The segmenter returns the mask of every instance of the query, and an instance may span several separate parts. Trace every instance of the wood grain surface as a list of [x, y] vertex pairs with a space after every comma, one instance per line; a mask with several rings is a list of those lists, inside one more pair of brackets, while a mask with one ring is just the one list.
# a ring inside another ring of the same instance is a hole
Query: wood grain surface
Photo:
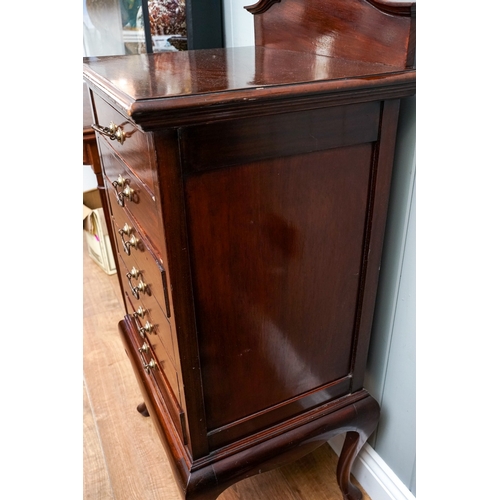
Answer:
[[[118, 334], [117, 323], [124, 314], [117, 276], [108, 276], [92, 261], [85, 247], [83, 251], [84, 383], [83, 389], [84, 469], [84, 499], [89, 500], [179, 500], [180, 496], [172, 475], [169, 463], [150, 419], [139, 414], [135, 408], [142, 402], [142, 397]], [[329, 445], [323, 445], [319, 449], [293, 464], [242, 481], [229, 488], [220, 495], [219, 500], [343, 500], [335, 476], [337, 457]], [[370, 500], [369, 496], [363, 491], [363, 500]]]

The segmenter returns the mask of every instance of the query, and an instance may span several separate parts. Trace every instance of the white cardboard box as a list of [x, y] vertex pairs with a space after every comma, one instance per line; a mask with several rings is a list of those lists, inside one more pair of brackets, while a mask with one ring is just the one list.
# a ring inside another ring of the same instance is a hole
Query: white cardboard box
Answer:
[[90, 257], [109, 275], [116, 274], [116, 266], [114, 261], [110, 239], [101, 203], [98, 189], [94, 189], [83, 192], [83, 224], [85, 236]]

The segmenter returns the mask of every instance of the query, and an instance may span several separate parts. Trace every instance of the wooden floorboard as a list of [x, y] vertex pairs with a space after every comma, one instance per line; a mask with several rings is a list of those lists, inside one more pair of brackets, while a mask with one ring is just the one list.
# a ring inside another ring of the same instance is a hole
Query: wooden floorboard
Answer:
[[[84, 281], [83, 285], [84, 309], [83, 349], [84, 353], [83, 415], [84, 437], [84, 500], [181, 500], [165, 451], [162, 447], [151, 420], [140, 415], [136, 409], [142, 398], [131, 367], [118, 334], [117, 323], [124, 315], [117, 275], [108, 276], [92, 261], [84, 246], [83, 257]], [[246, 479], [230, 487], [219, 496], [220, 500], [343, 500], [335, 478], [337, 456], [327, 444], [302, 459], [290, 465]], [[371, 500], [365, 492], [362, 500]]]
[[113, 500], [114, 498], [105, 460], [96, 423], [91, 409], [85, 384], [84, 383], [83, 398], [83, 419], [84, 431], [83, 456], [85, 471], [83, 489], [83, 498], [86, 500]]

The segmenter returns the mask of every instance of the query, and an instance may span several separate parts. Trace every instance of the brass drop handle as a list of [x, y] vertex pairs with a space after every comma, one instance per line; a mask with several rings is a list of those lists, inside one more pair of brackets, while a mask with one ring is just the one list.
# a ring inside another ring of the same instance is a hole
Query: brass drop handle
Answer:
[[139, 348], [138, 351], [141, 357], [143, 365], [144, 370], [149, 374], [152, 370], [157, 368], [157, 363], [152, 358], [149, 362], [146, 362], [143, 356], [143, 353], [147, 352], [149, 349], [149, 347], [146, 342], [145, 342], [142, 347]]
[[126, 235], [130, 235], [130, 233], [134, 230], [127, 224], [125, 224], [123, 228], [122, 228], [118, 231], [121, 237], [122, 243], [124, 250], [127, 254], [128, 255], [130, 255], [130, 247], [138, 248], [137, 247], [139, 241], [133, 234], [131, 237], [128, 241], [125, 241], [124, 237], [125, 233]]
[[148, 289], [148, 285], [146, 284], [141, 280], [135, 288], [134, 286], [133, 292], [135, 297], [138, 298], [139, 298], [139, 292], [146, 293]]
[[134, 267], [133, 266], [129, 273], [128, 272], [127, 275], [130, 274], [131, 277], [137, 279], [141, 274], [141, 272]]
[[[115, 193], [118, 204], [123, 207], [124, 205], [124, 197], [127, 197], [131, 202], [134, 195], [134, 189], [131, 188], [128, 180], [123, 178], [121, 173], [116, 180], [112, 182], [112, 184], [115, 190]], [[124, 187], [122, 191], [118, 191], [118, 187]]]
[[123, 191], [118, 191], [118, 187], [122, 187], [126, 185], [128, 181], [123, 178], [121, 174], [120, 174], [116, 180], [112, 182], [112, 184], [115, 190], [115, 193], [118, 204], [123, 207], [124, 206]]
[[124, 243], [124, 248], [127, 254], [130, 255], [130, 247], [138, 248], [137, 247], [139, 241], [133, 234], [132, 236], [129, 240]]
[[111, 122], [109, 127], [103, 127], [99, 125], [92, 124], [92, 128], [97, 132], [106, 136], [111, 140], [117, 140], [121, 144], [123, 144], [125, 139], [126, 135], [122, 128]]
[[154, 326], [152, 325], [147, 321], [144, 327], [138, 328], [142, 338], [143, 337], [144, 339], [145, 333], [152, 333], [154, 328]]
[[148, 285], [143, 282], [142, 278], [136, 286], [133, 285], [131, 279], [138, 279], [141, 274], [134, 266], [131, 271], [126, 274], [127, 279], [132, 292], [135, 298], [139, 300], [139, 292], [146, 293], [148, 289]]
[[134, 317], [139, 317], [144, 318], [146, 314], [147, 311], [141, 306], [139, 306], [139, 307], [133, 314]]
[[123, 191], [119, 192], [115, 185], [116, 197], [117, 201], [120, 206], [123, 207], [125, 202], [124, 201], [124, 197], [126, 197], [131, 201], [132, 201], [134, 190], [127, 184], [123, 190]]
[[151, 371], [152, 370], [157, 368], [157, 366], [156, 361], [152, 360], [148, 363], [144, 363], [143, 366], [143, 367], [148, 375]]
[[132, 200], [132, 198], [134, 191], [131, 187], [127, 184], [122, 192], [122, 195], [128, 198], [130, 199], [128, 200]]
[[117, 180], [113, 182], [113, 186], [121, 186], [125, 185], [127, 181], [123, 178], [121, 174], [120, 174], [117, 179]]
[[125, 225], [119, 231], [120, 234], [123, 234], [130, 235], [133, 230], [133, 227], [129, 226], [126, 222]]

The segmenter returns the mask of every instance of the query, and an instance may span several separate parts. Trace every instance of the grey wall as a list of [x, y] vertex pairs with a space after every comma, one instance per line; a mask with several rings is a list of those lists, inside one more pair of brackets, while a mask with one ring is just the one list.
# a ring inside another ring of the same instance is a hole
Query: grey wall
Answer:
[[248, 12], [244, 7], [256, 3], [256, 2], [245, 0], [223, 0], [224, 32], [225, 30], [225, 47], [250, 46], [254, 45], [254, 34], [253, 15]]

